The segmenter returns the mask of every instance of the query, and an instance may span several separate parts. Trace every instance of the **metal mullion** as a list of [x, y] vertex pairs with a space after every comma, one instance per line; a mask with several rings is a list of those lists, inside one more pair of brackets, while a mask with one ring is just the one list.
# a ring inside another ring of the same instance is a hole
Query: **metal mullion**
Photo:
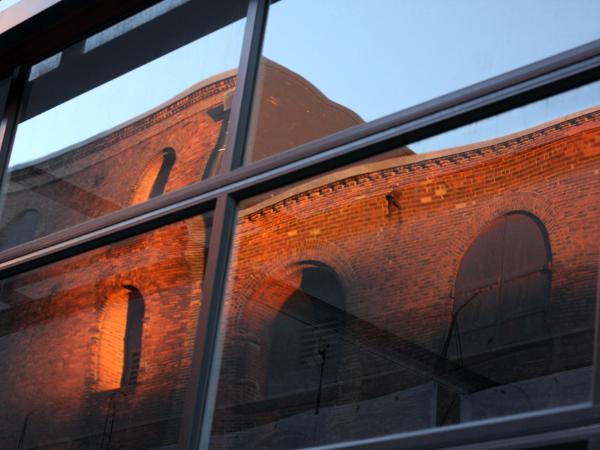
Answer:
[[[389, 149], [401, 144], [480, 119], [581, 84], [597, 77], [599, 64], [591, 58], [547, 71], [543, 71], [530, 78], [506, 80], [503, 88], [500, 83], [483, 88], [478, 85], [401, 112], [357, 129], [352, 129], [322, 140], [230, 172], [159, 200], [113, 214], [108, 222], [90, 221], [88, 231], [74, 236], [72, 230], [65, 230], [62, 239], [71, 235], [71, 241], [60, 240], [48, 247], [25, 246], [3, 255], [14, 255], [0, 264], [0, 277], [84, 251], [209, 209], [216, 203], [207, 261], [202, 304], [198, 324], [192, 374], [197, 374], [197, 384], [194, 388], [192, 413], [185, 415], [183, 420], [190, 419], [190, 428], [183, 429], [185, 448], [196, 450], [202, 441], [206, 443], [210, 432], [208, 428], [211, 403], [211, 383], [215, 383], [217, 373], [216, 346], [219, 336], [219, 322], [225, 290], [236, 217], [236, 200], [315, 174], [323, 172]], [[368, 445], [374, 448], [399, 448], [429, 449], [449, 445], [465, 445], [481, 439], [499, 439], [596, 423], [600, 420], [600, 407], [579, 406], [488, 421], [454, 426], [441, 430], [431, 430], [360, 441], [323, 448], [357, 448]], [[252, 73], [239, 73], [238, 84], [242, 89], [236, 100], [238, 109], [235, 130], [229, 138], [224, 172], [237, 168], [241, 163], [260, 51], [247, 50], [248, 59], [246, 67]], [[8, 164], [9, 142], [13, 139], [18, 109], [12, 124], [8, 122], [6, 113], [0, 124], [1, 151], [0, 158], [3, 168]], [[251, 0], [259, 22], [252, 26], [251, 38], [244, 38], [256, 44], [257, 33], [263, 33], [267, 10], [260, 12], [259, 7], [266, 0]], [[595, 369], [593, 398], [600, 397]], [[596, 330], [596, 344], [600, 338]], [[596, 345], [595, 356], [600, 350]]]
[[[151, 200], [87, 222], [12, 249], [0, 253], [0, 278], [19, 271], [92, 248], [97, 238], [108, 239], [113, 235], [118, 237], [128, 233], [128, 228], [149, 229], [189, 215], [189, 210], [201, 209], [202, 205], [215, 201], [218, 196], [227, 193], [239, 199], [284, 185], [305, 177], [312, 176], [409, 143], [528, 103], [532, 101], [576, 87], [600, 78], [600, 56], [596, 56], [479, 97], [472, 98], [472, 91], [480, 91], [480, 85], [473, 86], [461, 94], [453, 93], [400, 112], [385, 120], [396, 125], [355, 140], [356, 130], [352, 129], [248, 165]], [[364, 125], [369, 131], [372, 126], [376, 129], [381, 125], [376, 122]]]
[[206, 424], [211, 422], [208, 418], [212, 403], [209, 399], [210, 385], [217, 370], [216, 357], [217, 341], [219, 337], [219, 325], [226, 284], [230, 254], [232, 244], [237, 213], [235, 200], [230, 195], [226, 194], [218, 198], [214, 215], [205, 273], [200, 313], [197, 326], [192, 365], [191, 375], [192, 385], [188, 394], [183, 416], [184, 423], [180, 435], [180, 448], [191, 450], [197, 450], [210, 431], [206, 429]]
[[237, 89], [234, 98], [231, 115], [229, 121], [229, 131], [226, 142], [221, 173], [226, 173], [241, 166], [243, 161], [245, 144], [249, 125], [256, 80], [259, 68], [262, 45], [269, 6], [269, 0], [250, 0], [244, 37], [237, 79]]
[[[23, 21], [19, 20], [20, 14], [5, 15], [6, 22], [5, 29], [0, 35], [0, 76], [5, 76], [11, 72], [13, 67], [24, 64], [31, 65], [77, 42], [157, 3], [162, 0], [130, 0], [126, 1], [118, 0], [62, 0], [31, 16]], [[32, 8], [23, 1], [21, 6], [14, 6], [24, 12]]]
[[[340, 145], [332, 147], [325, 142], [310, 143], [293, 151], [288, 151], [266, 159], [250, 164], [235, 172], [236, 177], [226, 189], [239, 200], [286, 184], [304, 178], [322, 173], [413, 142], [501, 113], [600, 79], [600, 56], [591, 59], [489, 94], [437, 111], [436, 103], [444, 103], [445, 97], [412, 108], [397, 114], [408, 116], [399, 120], [397, 125], [349, 142], [335, 142]], [[334, 135], [321, 141], [334, 140], [345, 141], [343, 137], [338, 138]], [[350, 134], [354, 131], [350, 129], [346, 132]]]
[[[231, 195], [225, 193], [217, 198], [206, 265], [200, 314], [197, 326], [192, 365], [192, 384], [183, 418], [185, 424], [182, 428], [180, 435], [181, 448], [196, 450], [202, 447], [207, 447], [210, 434], [211, 413], [217, 389], [210, 389], [218, 381], [218, 366], [217, 343], [219, 339], [219, 328], [221, 312], [226, 289], [226, 283], [237, 215], [237, 203]], [[237, 80], [238, 89], [235, 96], [231, 114], [224, 158], [221, 172], [225, 174], [238, 167], [242, 161], [255, 83], [260, 57], [260, 52], [268, 8], [268, 0], [250, 0]]]
[[[16, 127], [23, 108], [25, 89], [27, 79], [29, 71], [29, 67], [22, 66], [17, 68], [14, 75], [10, 80], [9, 90], [4, 108], [0, 113], [2, 115], [0, 119], [0, 186], [4, 186], [6, 183], [5, 177], [10, 159], [10, 155], [16, 132]], [[4, 201], [0, 200], [0, 211]]]
[[[0, 253], [0, 279], [18, 272], [30, 269], [151, 229], [191, 216], [191, 211], [185, 212], [190, 208], [208, 210], [203, 204], [214, 204], [218, 195], [219, 183], [215, 184], [212, 180], [205, 180], [198, 186], [190, 186], [137, 205], [74, 226]], [[238, 86], [232, 107], [223, 163], [221, 169], [223, 174], [238, 166], [235, 161], [242, 161], [244, 147], [256, 76], [258, 69], [262, 39], [269, 4], [268, 0], [249, 0], [246, 23], [238, 73]], [[2, 262], [9, 262], [8, 266]]]
[[416, 431], [392, 434], [329, 445], [325, 445], [310, 448], [324, 450], [357, 449], [367, 448], [376, 450], [391, 449], [430, 450], [467, 447], [471, 445], [480, 444], [482, 448], [486, 448], [487, 443], [512, 439], [519, 439], [536, 435], [541, 436], [547, 433], [562, 432], [585, 427], [597, 426], [600, 420], [600, 408], [586, 404], [580, 404], [542, 411], [538, 411], [454, 425], [438, 428], [429, 428]]
[[[532, 435], [528, 435], [482, 443], [470, 444], [463, 446], [450, 448], [446, 447], [439, 450], [500, 450], [522, 450], [527, 448], [561, 444], [565, 445], [574, 442], [589, 441], [593, 440], [594, 442], [600, 437], [600, 425], [594, 424], [565, 430], [553, 431], [547, 433]], [[590, 446], [589, 450], [598, 448]]]
[[[136, 215], [137, 208], [123, 210], [125, 214], [117, 213], [111, 214], [108, 221], [101, 220], [88, 222], [48, 237], [53, 242], [49, 245], [38, 248], [36, 241], [6, 251], [5, 254], [10, 258], [0, 263], [0, 279], [72, 256], [142, 233], [209, 211], [214, 208], [215, 199], [219, 192], [215, 191], [205, 195], [199, 195], [189, 200], [173, 204], [168, 204], [141, 214]], [[90, 229], [87, 233], [71, 235], [73, 231], [78, 231], [82, 229]]]

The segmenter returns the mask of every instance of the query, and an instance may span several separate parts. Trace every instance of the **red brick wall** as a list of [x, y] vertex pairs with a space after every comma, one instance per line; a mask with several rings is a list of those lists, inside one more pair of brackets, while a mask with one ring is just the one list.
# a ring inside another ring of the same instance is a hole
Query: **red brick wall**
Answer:
[[[115, 397], [117, 410], [110, 448], [151, 448], [178, 442], [180, 417], [190, 374], [190, 367], [210, 225], [207, 217], [196, 217], [5, 280], [0, 298], [10, 309], [0, 314], [0, 441], [15, 449], [28, 414], [25, 444], [26, 448], [99, 448], [105, 429], [111, 427], [111, 398]], [[1, 220], [3, 228], [24, 210], [31, 208], [39, 211], [41, 219], [36, 236], [43, 236], [145, 200], [136, 193], [149, 191], [148, 187], [166, 146], [174, 149], [177, 156], [164, 191], [171, 192], [207, 177], [209, 159], [216, 154], [223, 121], [213, 110], [224, 107], [225, 98], [235, 88], [236, 76], [231, 75], [189, 92], [169, 104], [126, 125], [40, 161], [13, 169], [9, 183]], [[121, 389], [107, 389], [115, 380], [106, 383], [98, 379], [103, 365], [115, 355], [99, 355], [111, 349], [105, 334], [119, 329], [113, 324], [105, 323], [111, 300], [117, 299], [127, 284], [136, 287], [146, 299], [140, 369], [137, 386]], [[324, 107], [347, 110], [335, 104], [324, 102], [323, 95], [314, 89], [312, 101]], [[307, 90], [306, 82], [293, 74], [288, 74], [301, 89], [297, 96]], [[275, 86], [274, 91], [281, 94], [282, 88]], [[278, 82], [287, 82], [279, 73]]]
[[170, 146], [176, 153], [176, 160], [164, 192], [174, 191], [202, 179], [207, 162], [216, 144], [222, 121], [215, 122], [207, 112], [222, 104], [225, 93], [235, 87], [235, 77], [230, 77], [200, 89], [165, 107], [124, 127], [51, 159], [18, 169], [12, 173], [2, 217], [2, 224], [8, 223], [24, 209], [33, 208], [40, 212], [41, 222], [38, 228], [38, 236], [48, 234], [133, 204], [146, 172], [157, 158], [162, 158], [162, 150]]
[[[592, 331], [596, 293], [600, 214], [597, 198], [600, 187], [600, 112], [592, 112], [487, 146], [440, 155], [410, 156], [393, 160], [375, 170], [358, 166], [354, 175], [331, 181], [335, 174], [323, 177], [326, 183], [310, 182], [311, 189], [297, 186], [293, 195], [281, 194], [275, 203], [243, 211], [238, 224], [227, 305], [226, 338], [215, 428], [215, 434], [234, 433], [306, 410], [306, 406], [284, 407], [273, 404], [271, 413], [245, 413], [234, 405], [265, 400], [270, 328], [278, 309], [298, 284], [298, 263], [316, 260], [334, 269], [345, 288], [348, 312], [376, 326], [440, 356], [451, 318], [454, 284], [462, 257], [485, 226], [503, 214], [520, 210], [539, 218], [547, 230], [552, 253], [552, 293], [547, 305], [546, 325], [553, 346], [515, 351], [484, 364], [473, 363], [472, 368], [503, 383], [589, 365], [591, 361]], [[388, 363], [348, 347], [340, 368], [340, 382], [349, 381], [335, 397], [336, 404], [376, 397], [428, 381], [426, 377], [403, 374], [404, 380], [370, 383], [368, 378], [391, 368]], [[337, 438], [347, 439], [361, 425], [355, 422]], [[350, 421], [356, 412], [347, 412], [333, 421]], [[399, 207], [391, 206], [385, 197], [392, 193]], [[389, 417], [397, 429], [402, 427], [397, 418]], [[373, 339], [375, 347], [382, 340]], [[421, 358], [405, 354], [404, 358]], [[278, 432], [272, 429], [266, 435]]]
[[[117, 393], [118, 410], [112, 439], [115, 444], [127, 438], [142, 442], [135, 424], [151, 426], [158, 435], [152, 444], [156, 446], [177, 441], [178, 424], [188, 380], [195, 329], [200, 304], [204, 257], [205, 224], [202, 217], [197, 217], [97, 250], [13, 278], [3, 284], [2, 300], [14, 307], [0, 316], [0, 349], [2, 356], [0, 395], [0, 434], [2, 442], [11, 442], [16, 446], [25, 416], [30, 413], [27, 435], [27, 447], [53, 443], [52, 448], [82, 448], [77, 443], [60, 446], [57, 442], [87, 437], [98, 446], [108, 411], [108, 401], [115, 390], [105, 390], [97, 381], [101, 348], [99, 341], [103, 332], [102, 312], [108, 302], [127, 285], [137, 286], [145, 300], [145, 314], [142, 338], [142, 351], [138, 383]], [[121, 443], [121, 448], [138, 448]], [[121, 431], [126, 428], [134, 428], [126, 433]]]
[[[547, 230], [552, 251], [552, 295], [548, 304], [547, 323], [555, 342], [549, 355], [533, 349], [477, 369], [484, 374], [496, 371], [498, 364], [519, 367], [517, 361], [538, 361], [524, 368], [525, 377], [589, 365], [598, 255], [599, 208], [596, 199], [599, 187], [600, 113], [594, 112], [484, 147], [444, 155], [406, 156], [355, 169], [353, 175], [330, 174], [308, 187], [296, 186], [274, 203], [253, 211], [243, 211], [238, 225], [228, 297], [221, 390], [215, 432], [222, 434], [264, 424], [307, 410], [307, 405], [278, 406], [251, 414], [228, 409], [238, 404], [264, 401], [271, 324], [288, 294], [299, 286], [303, 264], [314, 260], [329, 266], [342, 281], [348, 312], [372, 325], [354, 324], [365, 348], [375, 348], [395, 335], [435, 355], [440, 353], [453, 309], [453, 286], [462, 257], [483, 228], [500, 215], [521, 210], [538, 217]], [[115, 448], [145, 448], [175, 443], [189, 372], [209, 227], [199, 216], [5, 280], [0, 300], [12, 307], [0, 315], [0, 440], [16, 447], [26, 415], [30, 414], [25, 446], [68, 449], [99, 447], [113, 392], [100, 390], [97, 378], [104, 303], [127, 284], [138, 288], [146, 300], [139, 384], [118, 393], [113, 441]], [[46, 234], [129, 205], [144, 173], [166, 146], [178, 152], [166, 189], [167, 193], [201, 179], [222, 126], [208, 115], [209, 109], [220, 106], [226, 92], [235, 86], [234, 76], [203, 88], [142, 119], [69, 152], [15, 172], [6, 203], [4, 225], [24, 209], [37, 208], [43, 217], [39, 234]], [[429, 382], [427, 375], [398, 370], [386, 380], [379, 375], [391, 369], [386, 359], [345, 346], [340, 387], [326, 390], [323, 405], [356, 403]], [[361, 430], [355, 409], [322, 421], [341, 436], [350, 436], [350, 429]], [[396, 431], [403, 425], [389, 419], [387, 431]], [[414, 361], [430, 357], [424, 352], [412, 355]], [[506, 372], [506, 382], [524, 375]], [[389, 205], [390, 193], [400, 207]]]

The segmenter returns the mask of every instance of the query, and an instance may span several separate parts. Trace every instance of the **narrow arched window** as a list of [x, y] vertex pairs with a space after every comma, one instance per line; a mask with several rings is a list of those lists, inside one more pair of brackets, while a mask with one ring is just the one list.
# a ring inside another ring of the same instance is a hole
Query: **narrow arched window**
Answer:
[[33, 240], [35, 236], [39, 222], [40, 214], [36, 209], [27, 209], [18, 215], [3, 229], [0, 241], [0, 250], [7, 249], [24, 243]]
[[137, 383], [140, 364], [142, 339], [143, 320], [145, 307], [143, 298], [139, 290], [132, 286], [126, 286], [128, 293], [128, 302], [126, 328], [124, 340], [124, 356], [121, 386], [133, 385]]
[[172, 170], [176, 160], [176, 151], [169, 147], [164, 149], [152, 159], [150, 163], [146, 168], [137, 183], [132, 194], [131, 203], [136, 204], [161, 195], [165, 192]]
[[142, 349], [142, 342], [143, 322], [145, 309], [143, 296], [138, 289], [132, 286], [124, 286], [108, 298], [102, 307], [101, 333], [99, 339], [99, 344], [97, 374], [97, 389], [101, 391], [118, 389], [130, 385], [136, 384], [138, 379]]
[[302, 391], [319, 391], [337, 382], [339, 370], [342, 328], [345, 316], [345, 302], [343, 290], [337, 277], [331, 269], [319, 264], [302, 269], [302, 279], [300, 287], [288, 297], [273, 323], [271, 335], [271, 350], [269, 362], [267, 394], [276, 396]]
[[162, 162], [151, 189], [149, 196], [149, 198], [153, 198], [159, 196], [163, 194], [176, 158], [175, 151], [171, 148], [165, 148], [163, 151]]
[[488, 352], [513, 345], [529, 343], [544, 338], [546, 313], [549, 300], [551, 284], [551, 252], [546, 232], [541, 222], [529, 214], [517, 212], [500, 217], [484, 229], [473, 243], [463, 258], [456, 281], [455, 290], [455, 302], [452, 326], [454, 345], [450, 353], [460, 359], [464, 357]]

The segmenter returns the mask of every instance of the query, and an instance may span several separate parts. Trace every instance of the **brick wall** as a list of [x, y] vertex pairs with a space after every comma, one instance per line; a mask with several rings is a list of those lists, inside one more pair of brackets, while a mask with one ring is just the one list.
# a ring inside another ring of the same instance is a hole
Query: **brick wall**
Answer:
[[[600, 187], [600, 111], [590, 112], [475, 148], [403, 157], [348, 169], [306, 183], [240, 212], [226, 309], [228, 318], [215, 431], [224, 447], [242, 442], [251, 446], [278, 436], [299, 434], [307, 445], [404, 429], [434, 425], [436, 421], [417, 424], [397, 417], [384, 407], [374, 409], [370, 421], [356, 409], [344, 409], [342, 405], [380, 398], [384, 405], [388, 396], [435, 381], [442, 385], [450, 380], [436, 380], [431, 368], [444, 347], [454, 306], [454, 285], [463, 255], [484, 228], [498, 217], [511, 212], [524, 212], [539, 219], [547, 231], [552, 255], [551, 294], [546, 306], [544, 343], [500, 348], [492, 357], [470, 359], [466, 368], [502, 384], [590, 366], [596, 293], [600, 214], [597, 198]], [[299, 289], [302, 265], [315, 261], [328, 265], [340, 278], [354, 329], [343, 331], [352, 344], [346, 344], [337, 389], [326, 404], [341, 411], [318, 420], [323, 431], [317, 441], [301, 413], [314, 408], [314, 392], [291, 399], [270, 399], [266, 392], [272, 322], [292, 291]], [[564, 394], [557, 402], [584, 401]], [[388, 360], [402, 360], [404, 367]]]
[[[463, 255], [487, 224], [503, 214], [520, 210], [539, 218], [548, 233], [552, 254], [552, 294], [547, 306], [546, 322], [553, 345], [524, 348], [469, 362], [468, 369], [484, 376], [496, 375], [500, 366], [516, 368], [503, 373], [502, 383], [584, 368], [590, 363], [598, 252], [600, 113], [593, 111], [483, 146], [425, 155], [409, 154], [353, 166], [276, 192], [274, 198], [240, 211], [226, 309], [223, 372], [214, 429], [224, 444], [270, 442], [276, 446], [295, 432], [300, 443], [308, 439], [298, 429], [318, 429], [321, 441], [431, 426], [438, 384], [464, 385], [465, 373], [433, 377], [452, 314], [454, 283]], [[2, 281], [1, 301], [11, 307], [0, 314], [0, 443], [15, 449], [27, 420], [25, 448], [98, 449], [112, 427], [111, 448], [152, 448], [176, 443], [188, 381], [210, 223], [206, 217], [196, 217]], [[190, 93], [125, 126], [47, 159], [13, 171], [2, 224], [7, 224], [22, 211], [32, 207], [41, 213], [38, 237], [144, 200], [135, 194], [148, 187], [164, 147], [174, 148], [177, 157], [165, 190], [170, 192], [203, 178], [219, 144], [222, 123], [210, 114], [236, 85], [232, 75]], [[287, 298], [301, 286], [303, 270], [316, 265], [327, 266], [339, 279], [349, 317], [344, 334], [352, 339], [342, 344], [339, 383], [323, 390], [323, 413], [315, 419], [313, 402], [300, 397], [283, 402], [266, 397], [272, 324]], [[102, 378], [109, 333], [123, 332], [114, 324], [124, 317], [111, 303], [130, 285], [138, 288], [146, 301], [138, 385], [122, 389]], [[302, 112], [313, 94], [315, 108], [338, 110], [328, 133], [361, 121], [346, 109], [330, 102], [293, 74], [299, 89], [272, 89], [287, 102], [269, 101], [264, 114], [271, 121], [287, 119], [276, 111], [278, 103], [290, 109], [294, 95], [302, 95]], [[306, 141], [303, 130], [278, 142], [286, 146]], [[269, 133], [277, 134], [281, 128], [272, 123], [254, 142], [270, 142]], [[408, 404], [414, 413], [412, 418], [397, 419]], [[286, 81], [279, 66], [273, 79]], [[277, 430], [277, 423], [289, 431], [288, 436]], [[254, 427], [258, 430], [252, 436], [243, 434]], [[267, 147], [266, 154], [281, 150]]]

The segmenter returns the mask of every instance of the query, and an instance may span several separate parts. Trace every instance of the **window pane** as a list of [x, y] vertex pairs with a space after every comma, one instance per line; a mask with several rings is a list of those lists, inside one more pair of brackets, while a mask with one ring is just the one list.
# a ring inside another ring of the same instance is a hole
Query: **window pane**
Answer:
[[178, 441], [187, 389], [190, 384], [193, 347], [202, 295], [204, 264], [211, 225], [210, 215], [195, 217], [3, 280], [0, 284], [0, 422], [1, 448], [88, 449], [141, 449], [174, 448]]
[[[207, 11], [204, 2], [193, 0], [166, 0], [140, 14], [53, 56], [35, 66], [30, 74], [29, 95], [24, 114], [26, 120], [19, 124], [10, 159], [8, 181], [3, 191], [2, 227], [7, 235], [0, 248], [4, 249], [178, 189], [217, 174], [223, 154], [231, 101], [236, 85], [236, 76], [245, 20], [236, 18], [247, 11], [242, 1], [234, 8], [226, 2]], [[16, 236], [13, 226], [25, 211], [35, 211], [38, 217], [36, 226]]]
[[324, 2], [316, 0], [281, 0], [271, 6], [263, 48], [263, 60], [260, 72], [246, 159], [254, 161], [336, 132], [368, 122], [433, 98], [600, 38], [596, 17], [600, 16], [600, 3], [593, 0], [578, 0], [567, 3], [561, 0], [510, 0], [501, 2], [454, 0], [403, 1], [391, 0], [336, 0]]
[[600, 81], [342, 168], [250, 199], [241, 203], [222, 323], [221, 369], [212, 430], [212, 448], [295, 448], [460, 423], [584, 402], [589, 400], [600, 233]]

